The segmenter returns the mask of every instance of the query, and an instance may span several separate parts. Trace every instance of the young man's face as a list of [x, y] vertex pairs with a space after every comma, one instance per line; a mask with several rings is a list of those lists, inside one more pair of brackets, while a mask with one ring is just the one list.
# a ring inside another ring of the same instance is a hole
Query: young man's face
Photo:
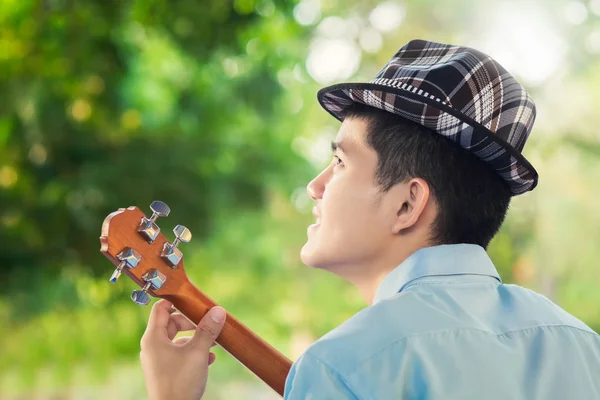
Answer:
[[389, 246], [393, 238], [392, 228], [395, 222], [395, 210], [392, 204], [381, 195], [375, 177], [377, 162], [377, 153], [366, 145], [366, 134], [367, 122], [362, 119], [348, 118], [342, 124], [335, 141], [338, 145], [331, 163], [315, 178], [309, 184], [307, 188], [308, 193], [316, 202], [313, 212], [316, 218], [316, 223], [308, 228], [308, 239], [301, 251], [301, 259], [305, 265], [326, 269], [332, 272], [342, 272], [341, 275], [353, 274], [352, 266], [367, 265]]

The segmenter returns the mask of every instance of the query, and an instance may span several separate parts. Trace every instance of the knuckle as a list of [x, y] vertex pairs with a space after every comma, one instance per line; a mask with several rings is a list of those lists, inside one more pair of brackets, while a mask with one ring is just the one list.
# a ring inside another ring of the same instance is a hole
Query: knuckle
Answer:
[[150, 340], [148, 336], [145, 334], [144, 334], [141, 339], [140, 342], [140, 349], [143, 351], [148, 348], [150, 344], [149, 341]]
[[200, 331], [205, 335], [207, 335], [211, 337], [212, 338], [216, 338], [218, 334], [217, 329], [213, 326], [209, 324], [205, 324], [199, 327]]

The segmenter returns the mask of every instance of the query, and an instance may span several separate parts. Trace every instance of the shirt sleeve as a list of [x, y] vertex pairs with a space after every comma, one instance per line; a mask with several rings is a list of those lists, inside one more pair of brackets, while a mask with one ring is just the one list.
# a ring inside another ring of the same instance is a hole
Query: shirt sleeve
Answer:
[[284, 395], [284, 400], [349, 399], [358, 400], [358, 399], [342, 376], [334, 369], [310, 353], [304, 353], [293, 365], [286, 379]]

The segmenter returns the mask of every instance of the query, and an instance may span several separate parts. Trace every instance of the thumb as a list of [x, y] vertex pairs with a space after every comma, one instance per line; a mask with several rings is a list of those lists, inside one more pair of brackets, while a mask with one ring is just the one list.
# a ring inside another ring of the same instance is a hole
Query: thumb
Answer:
[[209, 310], [197, 325], [194, 336], [189, 342], [193, 347], [197, 346], [204, 350], [209, 351], [213, 343], [219, 335], [223, 327], [226, 317], [226, 312], [222, 307], [216, 306]]

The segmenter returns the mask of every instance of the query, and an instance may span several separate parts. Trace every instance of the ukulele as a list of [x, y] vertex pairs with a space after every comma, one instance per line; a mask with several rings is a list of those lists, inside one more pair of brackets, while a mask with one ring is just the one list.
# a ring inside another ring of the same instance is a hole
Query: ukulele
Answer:
[[[193, 322], [197, 324], [210, 308], [217, 304], [189, 281], [184, 269], [183, 254], [177, 245], [191, 241], [191, 233], [185, 226], [177, 225], [174, 230], [175, 240], [170, 244], [156, 223], [157, 217], [166, 217], [170, 212], [169, 206], [160, 201], [154, 201], [150, 207], [153, 213], [148, 219], [138, 207], [122, 208], [108, 215], [103, 222], [100, 240], [102, 253], [117, 267], [109, 280], [114, 284], [123, 272], [143, 289], [133, 291], [131, 297], [134, 302], [140, 305], [150, 304], [150, 296], [167, 299], [183, 314]], [[291, 367], [292, 362], [235, 318], [228, 313], [225, 324], [216, 342], [258, 377], [283, 397], [285, 381]]]

